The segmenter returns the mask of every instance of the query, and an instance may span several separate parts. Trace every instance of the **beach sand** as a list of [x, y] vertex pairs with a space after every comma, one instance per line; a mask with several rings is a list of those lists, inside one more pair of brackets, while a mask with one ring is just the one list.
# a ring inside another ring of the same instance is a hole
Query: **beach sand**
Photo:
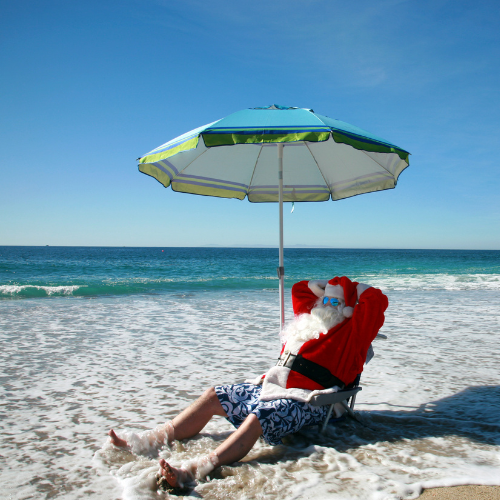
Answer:
[[489, 486], [468, 485], [464, 486], [434, 488], [423, 491], [422, 495], [418, 497], [421, 500], [496, 500], [500, 500], [500, 486]]

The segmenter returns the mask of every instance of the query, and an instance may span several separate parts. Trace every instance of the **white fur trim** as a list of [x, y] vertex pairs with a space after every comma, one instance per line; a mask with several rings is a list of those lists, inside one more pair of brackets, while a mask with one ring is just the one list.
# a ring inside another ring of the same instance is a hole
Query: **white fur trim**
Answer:
[[369, 288], [371, 288], [371, 286], [366, 284], [360, 283], [357, 286], [357, 294], [358, 300], [363, 292], [367, 290]]
[[319, 280], [312, 280], [308, 282], [308, 286], [311, 291], [318, 297], [323, 297], [325, 292], [324, 291], [326, 284], [327, 286], [328, 280], [325, 280], [321, 279]]
[[345, 306], [342, 310], [342, 313], [345, 318], [348, 318], [352, 317], [354, 310], [353, 308], [349, 306]]
[[[268, 401], [276, 399], [292, 399], [306, 403], [309, 403], [314, 396], [336, 393], [340, 388], [336, 386], [327, 389], [311, 391], [307, 389], [293, 388], [288, 389], [276, 386], [271, 387], [270, 385], [264, 386], [259, 399], [262, 401]], [[290, 370], [286, 368], [282, 368], [289, 372]], [[278, 369], [283, 367], [274, 367]], [[265, 381], [268, 378], [267, 375]]]
[[310, 392], [310, 390], [295, 388], [286, 389], [286, 385], [290, 369], [282, 366], [275, 366], [268, 371], [264, 380], [263, 387], [259, 399], [262, 401], [269, 401], [277, 399], [292, 399], [304, 402], [306, 402]]
[[341, 389], [337, 386], [335, 386], [327, 389], [310, 391], [310, 392], [306, 401], [306, 402], [310, 402], [312, 398], [318, 395], [323, 395], [332, 394], [337, 392]]
[[[274, 394], [277, 391], [281, 392], [286, 386], [288, 376], [291, 370], [288, 368], [281, 366], [275, 366], [269, 369], [264, 379], [262, 393]], [[272, 399], [278, 399], [276, 398], [269, 398]]]
[[328, 297], [332, 297], [340, 299], [345, 302], [343, 286], [339, 285], [335, 285], [327, 284], [325, 288], [325, 290], [324, 294]]

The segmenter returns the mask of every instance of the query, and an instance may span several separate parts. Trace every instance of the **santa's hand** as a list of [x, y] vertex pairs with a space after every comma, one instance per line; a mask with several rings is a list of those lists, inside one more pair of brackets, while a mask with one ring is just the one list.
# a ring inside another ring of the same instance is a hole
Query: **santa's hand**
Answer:
[[312, 280], [308, 282], [308, 286], [311, 291], [318, 297], [323, 297], [325, 288], [328, 283], [328, 279], [320, 279], [318, 280]]

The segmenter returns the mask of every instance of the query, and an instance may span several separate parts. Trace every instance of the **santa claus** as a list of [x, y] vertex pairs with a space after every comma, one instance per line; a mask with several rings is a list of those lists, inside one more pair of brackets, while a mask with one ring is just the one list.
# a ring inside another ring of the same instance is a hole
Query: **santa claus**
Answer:
[[337, 277], [330, 280], [301, 281], [292, 287], [292, 300], [295, 318], [283, 331], [281, 335], [283, 345], [277, 365], [269, 370], [263, 378], [263, 388], [260, 399], [267, 400], [282, 398], [290, 398], [303, 401], [310, 401], [312, 391], [320, 391], [332, 387], [343, 388], [351, 384], [362, 371], [371, 344], [384, 322], [384, 312], [388, 305], [388, 299], [380, 290], [364, 284], [353, 282], [346, 277]]
[[208, 456], [189, 462], [178, 468], [172, 467], [164, 460], [160, 461], [159, 482], [173, 487], [184, 486], [197, 479], [204, 477], [219, 466], [236, 462], [247, 454], [261, 435], [270, 445], [280, 444], [283, 436], [296, 432], [305, 426], [319, 424], [324, 420], [328, 408], [310, 405], [311, 396], [322, 392], [338, 390], [350, 385], [362, 371], [371, 343], [384, 321], [384, 312], [388, 305], [387, 297], [378, 289], [352, 281], [345, 277], [328, 280], [301, 281], [292, 287], [292, 300], [295, 317], [281, 333], [283, 346], [277, 364], [264, 375], [251, 383], [211, 387], [194, 403], [172, 420], [141, 436], [134, 435], [126, 439], [118, 437], [112, 429], [109, 433], [112, 444], [138, 452], [142, 441], [162, 445], [189, 438], [199, 433], [214, 415], [224, 416], [236, 427], [236, 431]]

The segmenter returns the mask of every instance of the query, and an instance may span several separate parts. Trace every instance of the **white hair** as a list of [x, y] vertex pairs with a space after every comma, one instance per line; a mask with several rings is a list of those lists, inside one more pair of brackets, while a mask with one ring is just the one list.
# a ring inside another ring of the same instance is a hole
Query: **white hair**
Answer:
[[287, 345], [287, 349], [294, 354], [296, 354], [304, 342], [313, 339], [318, 339], [321, 334], [325, 334], [334, 326], [341, 323], [345, 318], [337, 308], [323, 305], [320, 299], [310, 313], [302, 314], [296, 317], [289, 323], [285, 327], [280, 334], [280, 339], [282, 343]]

